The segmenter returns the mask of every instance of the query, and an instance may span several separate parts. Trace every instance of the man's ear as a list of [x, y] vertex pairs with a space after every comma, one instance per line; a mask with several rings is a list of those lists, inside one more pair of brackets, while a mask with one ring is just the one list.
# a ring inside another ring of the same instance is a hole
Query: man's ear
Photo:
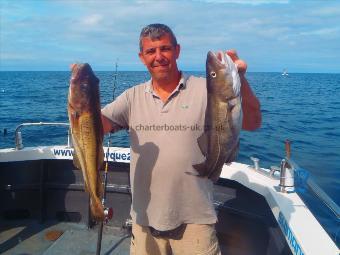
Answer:
[[175, 48], [176, 52], [176, 59], [178, 59], [180, 54], [180, 46], [178, 43], [176, 46], [176, 50]]
[[139, 55], [139, 58], [144, 65], [145, 65], [144, 57], [142, 52], [139, 52], [138, 57]]

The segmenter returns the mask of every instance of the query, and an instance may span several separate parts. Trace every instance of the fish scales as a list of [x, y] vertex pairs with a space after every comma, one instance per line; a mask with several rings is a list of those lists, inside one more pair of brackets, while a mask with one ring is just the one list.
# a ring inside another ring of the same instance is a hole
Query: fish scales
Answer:
[[205, 161], [199, 164], [193, 165], [194, 169], [198, 172], [199, 176], [211, 178], [215, 182], [219, 177], [224, 163], [228, 163], [234, 161], [237, 157], [239, 145], [239, 135], [242, 123], [242, 115], [240, 89], [241, 84], [237, 72], [237, 68], [229, 57], [222, 52], [214, 53], [209, 51], [207, 55], [206, 68], [207, 90], [207, 106], [205, 116], [205, 127], [203, 135], [198, 138], [198, 143], [203, 155], [206, 157]]
[[90, 207], [93, 218], [97, 220], [104, 220], [104, 209], [101, 200], [103, 193], [103, 188], [100, 173], [100, 168], [102, 167], [104, 154], [103, 151], [103, 129], [100, 117], [99, 80], [94, 74], [89, 64], [73, 64], [68, 99], [68, 112], [71, 128], [72, 138], [74, 149], [74, 164], [77, 168], [81, 169], [85, 185], [85, 190], [89, 193], [91, 202]]

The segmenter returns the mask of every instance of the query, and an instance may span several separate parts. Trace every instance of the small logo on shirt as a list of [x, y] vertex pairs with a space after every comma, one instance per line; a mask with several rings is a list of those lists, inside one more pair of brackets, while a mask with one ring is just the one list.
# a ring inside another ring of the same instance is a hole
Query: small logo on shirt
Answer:
[[187, 109], [190, 107], [188, 105], [184, 104], [180, 106], [182, 107], [180, 108]]

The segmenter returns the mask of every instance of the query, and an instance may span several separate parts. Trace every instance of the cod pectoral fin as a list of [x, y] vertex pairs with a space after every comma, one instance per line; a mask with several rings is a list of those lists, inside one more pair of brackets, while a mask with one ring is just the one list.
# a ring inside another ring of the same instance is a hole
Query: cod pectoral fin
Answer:
[[98, 220], [103, 221], [105, 217], [104, 213], [104, 209], [102, 204], [100, 200], [98, 199], [92, 199], [91, 197], [91, 202], [90, 206], [92, 215], [94, 219]]
[[200, 176], [205, 176], [207, 172], [206, 163], [206, 161], [202, 162], [203, 163], [193, 165], [193, 168], [198, 172]]

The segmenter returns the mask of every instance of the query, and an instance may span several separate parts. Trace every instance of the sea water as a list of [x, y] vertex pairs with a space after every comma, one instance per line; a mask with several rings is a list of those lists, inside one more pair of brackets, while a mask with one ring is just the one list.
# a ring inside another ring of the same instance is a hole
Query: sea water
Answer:
[[[279, 73], [248, 73], [247, 77], [252, 88], [261, 102], [261, 108], [263, 120], [262, 127], [254, 132], [242, 131], [238, 161], [243, 163], [252, 164], [250, 157], [254, 156], [260, 159], [260, 167], [267, 168], [274, 165], [278, 166], [285, 155], [284, 142], [287, 139], [291, 140], [291, 154], [296, 163], [308, 171], [308, 173], [336, 203], [340, 206], [340, 74], [291, 73], [287, 76], [283, 76]], [[68, 122], [67, 109], [67, 98], [70, 76], [70, 72], [14, 72], [0, 72], [0, 148], [14, 147], [14, 132], [17, 125], [26, 122]], [[95, 72], [100, 80], [101, 105], [103, 106], [122, 93], [125, 89], [149, 79], [149, 74], [145, 72], [118, 72], [117, 85], [113, 95], [114, 72]], [[63, 127], [26, 127], [22, 130], [24, 146], [67, 144], [67, 129]], [[339, 246], [340, 240], [340, 220], [325, 207], [320, 201], [307, 191], [301, 191], [302, 195], [326, 230]], [[124, 130], [113, 135], [113, 146], [129, 147], [128, 133]], [[205, 72], [186, 72], [198, 76], [205, 76]]]

